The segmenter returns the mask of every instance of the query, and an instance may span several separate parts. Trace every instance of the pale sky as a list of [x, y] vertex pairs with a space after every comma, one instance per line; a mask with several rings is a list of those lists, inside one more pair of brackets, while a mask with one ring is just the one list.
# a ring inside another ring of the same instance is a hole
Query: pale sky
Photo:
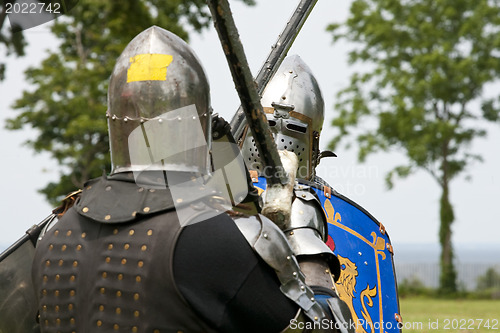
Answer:
[[[397, 244], [422, 243], [437, 243], [439, 223], [439, 188], [432, 178], [423, 171], [405, 180], [397, 181], [394, 190], [385, 190], [384, 176], [391, 168], [405, 163], [404, 155], [396, 151], [374, 155], [363, 164], [358, 163], [356, 150], [337, 149], [338, 157], [322, 160], [318, 173], [338, 191], [361, 205], [384, 224], [395, 246], [397, 256]], [[37, 155], [20, 143], [36, 136], [36, 132], [29, 130], [12, 132], [4, 130], [3, 123], [0, 129], [1, 151], [2, 157], [0, 167], [4, 180], [0, 192], [0, 251], [16, 240], [32, 225], [40, 221], [49, 214], [52, 208], [37, 191], [58, 176], [57, 164], [47, 154]], [[499, 243], [500, 220], [493, 210], [500, 202], [500, 124], [484, 126], [489, 130], [488, 138], [476, 140], [471, 147], [471, 151], [483, 156], [484, 162], [470, 166], [471, 181], [465, 181], [465, 177], [455, 180], [451, 186], [451, 200], [454, 207], [456, 220], [453, 226], [453, 240], [457, 246], [466, 243]], [[347, 17], [350, 1], [339, 1], [319, 0], [289, 54], [299, 54], [316, 76], [323, 93], [326, 117], [321, 138], [321, 147], [325, 149], [334, 132], [329, 123], [335, 114], [334, 105], [336, 92], [348, 84], [349, 75], [352, 71], [345, 59], [350, 45], [342, 44], [331, 45], [331, 36], [324, 30], [329, 23], [342, 21]], [[258, 1], [258, 5], [250, 9], [237, 2], [231, 1], [234, 15], [252, 72], [256, 74], [298, 1], [284, 0]], [[229, 121], [237, 108], [239, 101], [216, 32], [212, 26], [202, 35], [192, 35], [190, 44], [198, 55], [206, 71], [211, 85], [213, 109]], [[8, 58], [7, 78], [0, 86], [0, 120], [17, 115], [9, 106], [29, 87], [24, 81], [24, 70], [30, 65], [36, 65], [46, 57], [45, 49], [57, 49], [57, 43], [45, 25], [25, 31], [29, 44], [25, 58]], [[499, 93], [493, 88], [492, 93]]]

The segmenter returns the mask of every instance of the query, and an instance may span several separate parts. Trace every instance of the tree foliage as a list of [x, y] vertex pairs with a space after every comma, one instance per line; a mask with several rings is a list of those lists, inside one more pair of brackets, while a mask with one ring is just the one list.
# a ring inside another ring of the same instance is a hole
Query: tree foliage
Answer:
[[[7, 122], [7, 129], [16, 130], [29, 126], [36, 129], [39, 134], [37, 138], [27, 142], [36, 152], [48, 151], [58, 162], [61, 168], [61, 176], [58, 182], [51, 183], [41, 190], [52, 203], [56, 203], [62, 196], [82, 186], [86, 180], [100, 175], [105, 170], [110, 170], [110, 163], [107, 127], [105, 115], [107, 100], [107, 82], [117, 58], [128, 43], [140, 32], [154, 24], [171, 31], [187, 41], [189, 30], [198, 32], [207, 27], [210, 21], [210, 15], [204, 0], [161, 0], [117, 1], [81, 0], [70, 12], [56, 20], [51, 28], [53, 33], [61, 42], [59, 49], [50, 51], [39, 67], [26, 70], [26, 80], [36, 87], [31, 91], [25, 91], [13, 106], [20, 114]], [[247, 4], [253, 4], [253, 0], [242, 0]]]
[[485, 274], [477, 278], [477, 290], [480, 291], [490, 290], [495, 289], [500, 290], [500, 273], [495, 270], [494, 268], [490, 267], [485, 273]]
[[[16, 32], [14, 34], [12, 27], [6, 24], [7, 18], [7, 11], [6, 13], [7, 3], [15, 2], [12, 0], [10, 1], [4, 0], [1, 7], [0, 18], [0, 47], [4, 49], [1, 54], [5, 54], [6, 57], [12, 54], [19, 56], [23, 56], [26, 43], [22, 31]], [[3, 81], [5, 78], [5, 74], [6, 66], [4, 62], [0, 62], [0, 81]]]
[[481, 126], [481, 121], [499, 121], [499, 100], [488, 99], [484, 92], [487, 85], [496, 81], [500, 75], [500, 3], [496, 0], [353, 0], [349, 17], [344, 25], [334, 24], [329, 26], [335, 41], [345, 39], [354, 43], [355, 47], [349, 54], [350, 64], [364, 64], [363, 69], [353, 74], [349, 85], [338, 93], [337, 115], [331, 123], [339, 132], [329, 145], [333, 148], [346, 138], [354, 137], [359, 149], [359, 157], [362, 162], [369, 154], [395, 147], [407, 156], [408, 164], [396, 166], [386, 177], [387, 185], [392, 188], [394, 176], [406, 177], [418, 170], [425, 170], [436, 180], [442, 191], [440, 206], [441, 227], [439, 236], [442, 247], [441, 261], [442, 265], [441, 290], [448, 293], [456, 290], [451, 241], [451, 225], [454, 219], [453, 210], [449, 198], [449, 183], [465, 171], [470, 162], [480, 161], [482, 157], [470, 151], [470, 143], [476, 138], [485, 136], [486, 132]]

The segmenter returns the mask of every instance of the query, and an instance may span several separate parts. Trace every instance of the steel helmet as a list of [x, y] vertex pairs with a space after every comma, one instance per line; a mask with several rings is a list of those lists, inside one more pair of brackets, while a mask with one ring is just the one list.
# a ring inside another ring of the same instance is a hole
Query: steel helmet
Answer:
[[194, 52], [181, 38], [166, 30], [153, 25], [135, 37], [127, 46], [117, 61], [110, 79], [108, 94], [108, 121], [112, 166], [112, 173], [131, 171], [140, 172], [147, 170], [185, 171], [207, 173], [210, 167], [209, 158], [211, 113], [208, 81], [201, 64]]
[[[319, 139], [324, 119], [324, 101], [318, 84], [310, 69], [299, 56], [295, 55], [285, 59], [265, 89], [261, 101], [277, 146], [279, 150], [287, 150], [295, 153], [299, 160], [299, 167], [297, 173], [297, 178], [310, 179], [314, 176], [314, 171], [320, 155], [319, 148]], [[260, 156], [251, 133], [247, 128], [244, 135], [242, 150], [246, 162], [251, 170], [263, 171]]]

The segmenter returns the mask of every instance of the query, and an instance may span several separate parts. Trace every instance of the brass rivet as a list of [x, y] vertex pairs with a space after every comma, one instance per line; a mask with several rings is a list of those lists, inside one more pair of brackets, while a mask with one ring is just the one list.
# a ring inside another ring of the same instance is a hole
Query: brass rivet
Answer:
[[51, 263], [50, 260], [46, 260], [45, 264], [47, 267], [50, 266]]
[[129, 235], [134, 235], [135, 231], [133, 229], [129, 231]]
[[100, 320], [98, 320], [96, 324], [97, 324], [98, 327], [102, 326], [102, 321]]
[[80, 245], [77, 245], [76, 250], [79, 251], [82, 249], [82, 245], [78, 244]]
[[100, 312], [104, 311], [104, 305], [100, 305], [98, 309], [100, 310], [98, 311], [102, 311]]
[[150, 228], [147, 232], [147, 235], [150, 236], [154, 233], [153, 232]]
[[135, 211], [133, 211], [131, 215], [134, 217], [136, 216], [137, 212]]
[[314, 317], [314, 320], [317, 321], [318, 319], [318, 317]]
[[288, 234], [293, 235], [294, 235], [294, 232], [292, 231]]
[[54, 247], [53, 244], [50, 244], [49, 246], [49, 250], [53, 250]]
[[103, 286], [101, 289], [100, 287], [100, 293], [103, 294], [104, 294], [106, 290]]
[[60, 279], [60, 275], [58, 274], [56, 274], [55, 279], [57, 281], [61, 280]]
[[66, 245], [62, 245], [61, 250], [61, 251], [65, 251], [67, 248], [67, 246]]
[[106, 257], [105, 260], [106, 263], [110, 263], [111, 259], [110, 257]]
[[124, 249], [127, 250], [131, 247], [130, 246], [127, 242], [125, 245], [124, 243]]
[[304, 194], [302, 194], [302, 198], [305, 198], [307, 196]]
[[138, 192], [143, 192], [144, 188], [140, 187], [138, 190]]
[[57, 298], [60, 294], [60, 291], [59, 290], [55, 290], [54, 294]]
[[86, 233], [84, 231], [81, 235], [82, 238], [85, 238], [86, 237]]
[[118, 280], [122, 280], [123, 278], [123, 274], [121, 273], [119, 274], [118, 275]]
[[75, 290], [70, 290], [69, 296], [70, 295], [71, 296], [75, 296], [76, 292]]
[[56, 236], [59, 234], [59, 230], [55, 230], [54, 233], [55, 237]]
[[124, 258], [121, 260], [121, 264], [124, 265], [126, 264], [127, 260], [128, 259]]
[[56, 320], [56, 325], [60, 325], [61, 324], [61, 320], [62, 319], [58, 318]]
[[121, 308], [117, 307], [115, 311], [117, 315], [118, 314], [121, 314]]
[[114, 324], [113, 328], [115, 329], [113, 330], [119, 330], [119, 325], [118, 324]]
[[111, 216], [112, 215], [106, 215], [104, 219], [106, 220], [110, 220]]
[[121, 297], [122, 296], [122, 292], [121, 291], [117, 291], [116, 294], [117, 297]]
[[180, 198], [176, 200], [177, 203], [181, 203], [184, 201], [182, 200], [184, 199]]
[[73, 263], [73, 267], [77, 267], [78, 265], [78, 261], [75, 260]]
[[42, 295], [46, 296], [47, 294], [47, 290], [45, 289], [42, 290]]
[[89, 186], [85, 189], [89, 190], [93, 187], [91, 186]]
[[160, 330], [156, 329], [152, 332], [156, 333], [160, 333]]
[[108, 246], [108, 250], [112, 250], [113, 248], [113, 244], [109, 244]]
[[142, 267], [141, 268], [144, 266], [144, 262], [142, 261], [138, 261], [138, 267]]
[[118, 233], [118, 229], [114, 229], [113, 231], [113, 235], [114, 233], [115, 235]]
[[138, 330], [137, 326], [133, 326], [132, 328], [132, 332], [135, 333], [139, 332], [138, 331]]
[[55, 312], [59, 312], [60, 309], [59, 305], [56, 305], [54, 308]]
[[74, 318], [70, 318], [70, 324], [73, 325], [75, 324], [75, 319]]
[[142, 245], [141, 247], [141, 251], [146, 251], [147, 250], [147, 246], [146, 245]]
[[58, 265], [61, 266], [62, 266], [64, 262], [61, 258], [58, 262]]
[[82, 210], [83, 213], [87, 213], [89, 210], [89, 208], [88, 207], [84, 207]]
[[139, 317], [140, 313], [139, 311], [134, 311], [134, 317]]
[[43, 282], [47, 282], [48, 281], [48, 277], [49, 276], [45, 275], [43, 277]]
[[327, 273], [331, 272], [327, 269], [325, 271], [325, 273], [329, 274]]
[[141, 282], [141, 276], [137, 275], [139, 276], [136, 276], [136, 282]]
[[43, 312], [47, 311], [47, 306], [45, 305], [42, 306], [42, 311], [45, 311]]
[[107, 272], [103, 272], [102, 274], [102, 278], [107, 278]]
[[69, 229], [66, 234], [68, 236], [70, 236], [72, 233], [71, 229], [70, 231]]
[[154, 193], [155, 191], [155, 189], [149, 189], [149, 192]]
[[148, 212], [150, 211], [150, 207], [145, 207], [144, 206], [143, 211], [147, 213]]
[[74, 307], [74, 305], [73, 304], [69, 304], [68, 306], [68, 310], [72, 311]]
[[139, 300], [140, 296], [138, 293], [137, 293], [135, 293], [133, 297], [135, 301], [136, 299], [136, 301]]

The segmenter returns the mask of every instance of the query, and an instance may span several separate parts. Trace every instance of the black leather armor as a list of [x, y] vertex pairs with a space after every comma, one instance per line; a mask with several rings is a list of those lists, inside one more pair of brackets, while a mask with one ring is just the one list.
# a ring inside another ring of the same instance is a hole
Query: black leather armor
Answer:
[[[153, 214], [119, 223], [113, 219], [113, 207], [109, 207], [109, 214], [103, 215], [104, 223], [84, 216], [92, 209], [101, 210], [105, 205], [81, 206], [91, 197], [92, 185], [101, 193], [94, 197], [106, 201], [106, 192], [109, 198], [115, 196], [116, 201], [126, 200], [125, 195], [118, 195], [121, 191], [120, 186], [135, 187], [135, 193], [140, 193], [140, 187], [132, 183], [106, 181], [102, 179], [91, 184], [89, 189], [84, 192], [79, 204], [72, 208], [43, 238], [38, 244], [33, 269], [35, 289], [38, 294], [40, 314], [40, 323], [43, 332], [98, 332], [98, 328], [108, 332], [116, 331], [123, 332], [208, 332], [213, 331], [205, 325], [186, 302], [176, 288], [173, 276], [173, 256], [176, 242], [181, 230], [175, 211], [166, 205], [161, 213]], [[162, 197], [160, 195], [149, 192], [149, 197]]]
[[[265, 228], [273, 223], [256, 218], [238, 218], [237, 223], [224, 212], [204, 218], [203, 209], [193, 216], [200, 222], [181, 227], [175, 208], [190, 211], [188, 207], [199, 206], [203, 198], [185, 206], [175, 207], [168, 189], [149, 189], [133, 182], [133, 175], [129, 173], [100, 178], [88, 182], [78, 202], [55, 224], [45, 231], [37, 245], [33, 266], [33, 283], [37, 295], [41, 332], [122, 332], [276, 332], [284, 329], [302, 305], [307, 314], [322, 317], [320, 306], [309, 299], [313, 295], [305, 286], [300, 274], [296, 274], [298, 267], [289, 247], [282, 248], [276, 244], [280, 239], [286, 243], [284, 235]], [[287, 294], [279, 290], [285, 281]], [[280, 257], [280, 268], [278, 273], [275, 266]], [[296, 284], [304, 287], [296, 290], [290, 287]]]

